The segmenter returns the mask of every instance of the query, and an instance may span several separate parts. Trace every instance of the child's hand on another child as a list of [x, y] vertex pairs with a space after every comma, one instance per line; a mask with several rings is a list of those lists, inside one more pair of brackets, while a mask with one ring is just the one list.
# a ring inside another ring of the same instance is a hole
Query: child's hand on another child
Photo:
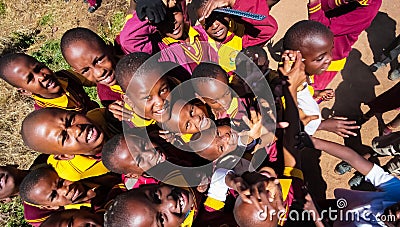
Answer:
[[303, 111], [303, 110], [299, 108], [299, 117], [303, 124], [303, 125], [307, 125], [310, 121], [315, 120], [317, 120], [319, 117], [319, 115], [306, 115]]
[[357, 134], [349, 130], [359, 129], [361, 127], [357, 125], [356, 126], [356, 121], [350, 121], [345, 117], [333, 117], [326, 120], [322, 121], [318, 129], [320, 130], [324, 130], [335, 133], [340, 136], [343, 137], [356, 136], [357, 136]]
[[280, 64], [279, 70], [283, 75], [288, 77], [289, 87], [289, 89], [296, 89], [302, 86], [304, 82], [308, 81], [307, 80], [307, 77], [305, 71], [305, 66], [303, 62], [302, 55], [299, 51], [286, 50], [283, 54], [282, 57], [282, 64]]
[[125, 108], [124, 106], [124, 102], [119, 100], [117, 100], [108, 106], [109, 111], [113, 114], [114, 117], [121, 121], [123, 120], [127, 121], [131, 121], [132, 118], [134, 113], [133, 111]]
[[234, 3], [235, 5], [236, 0], [208, 0], [203, 9], [203, 13], [201, 18], [199, 18], [200, 23], [210, 16], [213, 10], [217, 8], [229, 7], [233, 7]]

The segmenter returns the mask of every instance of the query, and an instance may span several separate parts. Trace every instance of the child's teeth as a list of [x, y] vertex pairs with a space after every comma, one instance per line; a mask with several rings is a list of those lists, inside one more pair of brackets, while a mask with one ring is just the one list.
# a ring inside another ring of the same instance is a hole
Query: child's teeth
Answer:
[[87, 136], [87, 140], [90, 140], [92, 136], [93, 132], [93, 128], [92, 130], [90, 130]]

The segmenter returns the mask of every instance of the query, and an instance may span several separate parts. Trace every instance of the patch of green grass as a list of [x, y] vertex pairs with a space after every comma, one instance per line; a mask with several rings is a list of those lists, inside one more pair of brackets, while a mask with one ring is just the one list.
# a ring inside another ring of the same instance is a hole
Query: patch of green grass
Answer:
[[101, 108], [102, 106], [100, 99], [98, 97], [96, 87], [84, 87], [85, 92], [87, 93], [91, 100], [92, 100], [98, 103]]
[[4, 16], [6, 13], [6, 4], [2, 1], [0, 1], [0, 16]]
[[44, 42], [40, 48], [40, 49], [30, 54], [34, 57], [39, 61], [43, 62], [47, 66], [54, 71], [56, 71], [70, 68], [66, 61], [64, 59], [61, 52], [60, 45], [60, 40], [49, 40], [45, 42]]
[[7, 223], [2, 223], [5, 224], [1, 226], [12, 227], [27, 227], [31, 226], [29, 224], [25, 222], [23, 214], [23, 207], [21, 201], [19, 197], [14, 197], [11, 202], [7, 203], [4, 203], [0, 204], [0, 210], [1, 216], [5, 216], [6, 217], [1, 217], [2, 220], [7, 219]]
[[114, 44], [114, 39], [116, 35], [120, 32], [122, 28], [125, 23], [125, 14], [124, 12], [120, 12], [118, 11], [113, 14], [110, 20], [107, 21], [107, 24], [100, 24], [98, 29], [98, 33], [106, 42]]
[[54, 23], [54, 19], [52, 14], [48, 14], [44, 15], [44, 16], [40, 18], [39, 23], [40, 26], [52, 26]]

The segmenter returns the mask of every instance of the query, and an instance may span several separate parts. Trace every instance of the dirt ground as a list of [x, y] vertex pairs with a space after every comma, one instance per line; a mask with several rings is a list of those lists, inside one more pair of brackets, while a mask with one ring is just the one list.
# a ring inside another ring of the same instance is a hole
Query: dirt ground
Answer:
[[[400, 2], [395, 0], [384, 0], [379, 12], [369, 29], [361, 34], [358, 40], [354, 46], [347, 63], [342, 73], [337, 76], [328, 87], [334, 89], [336, 94], [336, 99], [328, 102], [321, 103], [322, 113], [328, 113], [328, 110], [334, 110], [336, 115], [355, 116], [361, 112], [368, 112], [368, 107], [362, 104], [370, 100], [390, 88], [396, 83], [387, 79], [390, 68], [390, 66], [380, 68], [377, 72], [373, 73], [369, 71], [368, 66], [374, 62], [374, 58], [378, 59], [381, 53], [382, 48], [386, 47], [395, 36], [399, 34], [400, 28]], [[307, 15], [306, 0], [281, 0], [272, 10], [271, 14], [277, 19], [279, 26], [279, 30], [273, 39], [276, 43], [282, 38], [287, 28], [298, 20], [307, 19]], [[334, 173], [334, 167], [340, 160], [323, 153], [320, 158], [320, 163], [323, 179], [317, 178], [318, 171], [314, 168], [311, 173], [315, 178], [318, 186], [324, 187], [324, 181], [327, 185], [326, 194], [327, 198], [333, 198], [333, 190], [340, 187], [345, 188], [349, 188], [347, 182], [354, 175], [350, 173], [340, 176]], [[373, 138], [379, 134], [378, 125], [378, 121], [375, 117], [363, 125], [359, 134], [361, 140], [364, 145], [370, 146]], [[314, 136], [344, 144], [343, 139], [335, 134], [327, 132], [318, 132]], [[388, 122], [396, 115], [398, 111], [392, 111], [383, 115], [383, 121]], [[311, 151], [309, 156], [319, 156], [316, 153]], [[308, 168], [310, 163], [307, 160], [305, 166]], [[381, 160], [383, 164], [388, 160], [383, 158]], [[351, 143], [358, 140], [356, 138], [349, 142]]]
[[[388, 80], [387, 77], [390, 67], [385, 67], [372, 74], [367, 67], [374, 62], [374, 58], [379, 57], [381, 49], [387, 45], [399, 32], [400, 26], [396, 21], [400, 21], [400, 2], [396, 0], [384, 0], [379, 14], [368, 31], [362, 33], [351, 54], [347, 64], [341, 75], [337, 76], [329, 87], [336, 90], [336, 99], [320, 105], [324, 113], [331, 109], [337, 113], [353, 115], [357, 113], [365, 112], [369, 109], [361, 104], [371, 99], [393, 86], [395, 82]], [[41, 0], [4, 0], [6, 6], [6, 17], [1, 17], [0, 34], [1, 41], [10, 36], [14, 32], [39, 29], [48, 38], [59, 38], [67, 29], [78, 26], [88, 27], [96, 30], [101, 23], [108, 27], [106, 20], [116, 10], [126, 12], [128, 4], [126, 0], [104, 0], [100, 8], [93, 14], [87, 13], [87, 4], [83, 4], [81, 0], [71, 0], [67, 2], [60, 0], [45, 1]], [[16, 137], [15, 133], [19, 128], [24, 115], [31, 111], [29, 102], [18, 99], [16, 92], [10, 92], [10, 87], [0, 83], [0, 123], [6, 125], [1, 127], [0, 147], [3, 151], [7, 150], [0, 158], [0, 164], [18, 163], [23, 169], [27, 167], [31, 160], [36, 154], [28, 151], [17, 138], [10, 138], [11, 134]], [[274, 44], [279, 41], [289, 26], [299, 20], [307, 19], [307, 10], [306, 6], [307, 0], [282, 0], [272, 9], [271, 14], [275, 17], [279, 25], [279, 31], [273, 39]], [[333, 198], [333, 189], [339, 187], [348, 188], [347, 181], [353, 175], [348, 173], [343, 176], [338, 176], [333, 172], [334, 166], [338, 163], [338, 159], [323, 154], [319, 157], [318, 153], [310, 152], [310, 156], [319, 159], [323, 178], [318, 178], [318, 171], [313, 172], [312, 176], [319, 180], [317, 185], [323, 188], [326, 182], [326, 194], [328, 198]], [[360, 137], [365, 145], [369, 146], [373, 137], [379, 135], [377, 118], [373, 118], [362, 127]], [[343, 139], [331, 133], [322, 132], [314, 136], [338, 142], [343, 144]], [[383, 120], [387, 122], [396, 115], [396, 110], [383, 115]], [[51, 15], [51, 21], [44, 26], [37, 24], [47, 15]], [[10, 108], [12, 102], [22, 102], [21, 106], [11, 109]], [[276, 68], [277, 64], [271, 59], [271, 68]], [[38, 48], [34, 44], [31, 49]], [[0, 45], [0, 49], [5, 47]]]

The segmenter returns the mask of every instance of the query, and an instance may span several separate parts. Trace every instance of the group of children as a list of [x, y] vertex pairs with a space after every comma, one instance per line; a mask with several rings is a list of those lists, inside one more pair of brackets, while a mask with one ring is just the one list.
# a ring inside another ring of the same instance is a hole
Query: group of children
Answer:
[[[270, 69], [268, 58], [263, 46], [276, 33], [278, 25], [268, 10], [280, 1], [204, 0], [181, 1], [138, 0], [136, 8], [116, 39], [116, 47], [107, 44], [93, 31], [80, 27], [67, 30], [61, 40], [61, 51], [71, 69], [54, 72], [42, 63], [24, 53], [8, 54], [0, 58], [0, 76], [24, 95], [29, 96], [35, 101], [35, 110], [22, 121], [21, 135], [25, 145], [41, 154], [28, 171], [9, 166], [0, 168], [0, 197], [4, 200], [19, 194], [23, 200], [25, 220], [34, 226], [322, 226], [345, 221], [338, 226], [397, 226], [399, 196], [395, 191], [400, 181], [350, 148], [312, 136], [316, 130], [330, 131], [344, 137], [355, 136], [354, 131], [362, 126], [344, 117], [322, 119], [318, 103], [334, 98], [334, 91], [325, 87], [343, 67], [351, 48], [361, 32], [367, 28], [378, 11], [382, 0], [308, 0], [309, 20], [299, 21], [288, 29], [283, 39], [282, 61], [276, 70]], [[313, 200], [305, 185], [314, 184], [304, 181], [302, 158], [310, 148], [324, 151], [341, 159], [360, 172], [378, 190], [365, 193], [341, 189], [336, 192], [337, 198], [346, 198], [350, 205], [345, 208], [361, 215], [366, 209], [371, 215], [356, 221], [330, 219], [321, 212], [327, 202]], [[214, 11], [225, 7], [266, 16], [262, 21]], [[93, 102], [84, 91], [83, 86], [96, 86], [100, 103]], [[310, 218], [292, 219], [289, 212], [306, 210], [315, 214]], [[385, 223], [379, 218], [385, 214], [396, 214], [396, 219]], [[189, 22], [198, 20], [198, 25], [192, 26]], [[365, 114], [362, 119], [367, 120], [370, 114]], [[117, 49], [125, 53], [119, 56]], [[395, 149], [387, 144], [386, 149]]]

